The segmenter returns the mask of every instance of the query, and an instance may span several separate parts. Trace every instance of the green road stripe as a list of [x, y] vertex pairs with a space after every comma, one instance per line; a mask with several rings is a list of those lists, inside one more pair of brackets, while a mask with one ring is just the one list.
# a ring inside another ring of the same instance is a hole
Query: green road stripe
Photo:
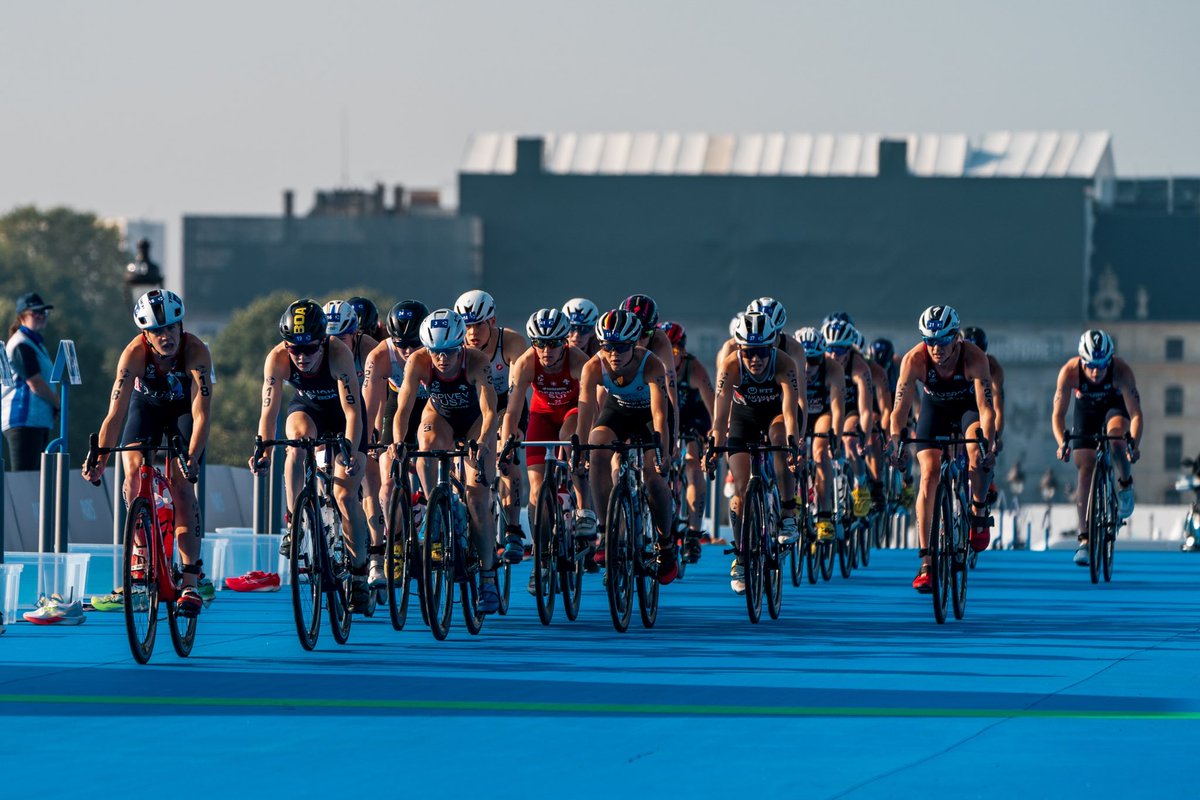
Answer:
[[287, 698], [249, 698], [10, 694], [0, 696], [0, 703], [11, 704], [97, 705], [122, 706], [265, 708], [318, 709], [496, 712], [566, 714], [628, 714], [648, 716], [664, 716], [854, 717], [945, 718], [991, 719], [1014, 718], [1148, 720], [1200, 720], [1200, 711], [1043, 710], [1010, 709], [754, 706], [593, 703], [554, 703], [486, 701]]

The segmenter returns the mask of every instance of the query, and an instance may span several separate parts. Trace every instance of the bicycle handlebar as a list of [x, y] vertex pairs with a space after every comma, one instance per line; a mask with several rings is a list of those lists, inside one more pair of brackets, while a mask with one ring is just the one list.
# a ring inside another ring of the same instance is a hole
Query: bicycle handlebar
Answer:
[[[199, 477], [189, 467], [190, 457], [184, 445], [182, 436], [177, 433], [169, 439], [167, 445], [150, 445], [146, 443], [139, 443], [109, 447], [99, 447], [99, 434], [94, 432], [89, 435], [89, 448], [84, 462], [90, 470], [95, 468], [100, 456], [121, 452], [133, 452], [150, 453], [166, 451], [169, 459], [174, 456], [179, 463], [179, 468], [181, 473], [189, 483], [196, 484]], [[95, 486], [100, 486], [101, 480], [90, 481]]]

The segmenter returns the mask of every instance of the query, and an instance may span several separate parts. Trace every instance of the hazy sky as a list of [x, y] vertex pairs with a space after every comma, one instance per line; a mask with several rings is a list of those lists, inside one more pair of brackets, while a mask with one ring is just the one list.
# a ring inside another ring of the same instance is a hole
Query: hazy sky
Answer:
[[0, 212], [19, 204], [67, 205], [107, 215], [158, 218], [171, 222], [171, 258], [178, 257], [179, 218], [185, 213], [280, 213], [282, 188], [296, 188], [298, 210], [307, 211], [314, 190], [343, 183], [342, 118], [348, 119], [349, 184], [398, 183], [450, 191], [467, 139], [474, 131], [931, 132], [1062, 129], [1111, 131], [1119, 174], [1200, 174], [1200, 105], [1195, 102], [1200, 71], [1200, 2], [867, 2], [641, 1], [343, 2], [139, 2], [6, 3], [0, 33]]

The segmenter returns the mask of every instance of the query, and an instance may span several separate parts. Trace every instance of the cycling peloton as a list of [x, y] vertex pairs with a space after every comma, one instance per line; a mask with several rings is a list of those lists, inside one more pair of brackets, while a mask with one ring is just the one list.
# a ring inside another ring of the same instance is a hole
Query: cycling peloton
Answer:
[[860, 335], [845, 312], [834, 312], [823, 323], [821, 332], [826, 342], [826, 352], [843, 368], [845, 381], [844, 386], [845, 416], [842, 429], [835, 433], [843, 436], [839, 447], [854, 478], [854, 485], [851, 491], [853, 516], [861, 518], [869, 514], [872, 504], [872, 493], [868, 486], [866, 463], [866, 441], [873, 431], [876, 400], [871, 370], [866, 359], [857, 349]]
[[[328, 335], [326, 316], [321, 306], [308, 299], [291, 303], [278, 322], [282, 342], [269, 350], [264, 363], [261, 410], [258, 433], [264, 439], [275, 439], [276, 424], [282, 403], [284, 383], [296, 390], [285, 411], [284, 431], [287, 439], [313, 438], [342, 433], [350, 452], [345, 458], [339, 454], [334, 465], [334, 497], [347, 527], [344, 534], [351, 557], [351, 610], [360, 611], [369, 603], [367, 553], [367, 521], [358, 497], [364, 471], [366, 432], [360, 388], [353, 352], [339, 338]], [[284, 479], [288, 510], [292, 508], [304, 482], [303, 450], [289, 446], [286, 455]], [[251, 457], [250, 468], [255, 474], [265, 468], [271, 459], [272, 447], [262, 452], [261, 462]], [[284, 535], [279, 553], [290, 556], [290, 531]]]
[[805, 352], [805, 366], [806, 400], [808, 415], [805, 436], [812, 439], [812, 453], [817, 506], [816, 533], [819, 541], [832, 541], [839, 537], [833, 517], [833, 497], [832, 446], [826, 434], [843, 429], [845, 378], [841, 363], [828, 353], [826, 343], [821, 333], [811, 326], [796, 330], [794, 336]]
[[974, 345], [962, 340], [959, 316], [953, 307], [941, 305], [928, 307], [919, 318], [919, 330], [922, 340], [905, 355], [902, 361], [892, 418], [890, 450], [897, 465], [904, 461], [900, 440], [911, 410], [918, 380], [922, 383], [921, 405], [916, 435], [921, 441], [915, 445], [921, 476], [916, 508], [922, 564], [912, 585], [920, 593], [932, 592], [932, 579], [929, 573], [928, 544], [935, 492], [940, 478], [941, 452], [939, 446], [931, 441], [934, 437], [956, 435], [983, 439], [985, 444], [967, 444], [971, 493], [970, 546], [977, 552], [986, 549], [990, 541], [990, 521], [986, 499], [994, 457], [988, 445], [994, 440], [993, 395], [990, 370], [985, 354]]
[[[496, 317], [494, 298], [483, 290], [471, 290], [460, 295], [453, 308], [461, 317], [466, 327], [465, 342], [468, 347], [484, 353], [488, 358], [490, 378], [496, 398], [496, 414], [504, 413], [510, 400], [510, 365], [526, 351], [526, 344], [518, 332], [499, 326]], [[500, 476], [501, 502], [507, 519], [503, 558], [510, 564], [520, 563], [524, 554], [524, 534], [520, 524], [521, 479], [518, 472]], [[528, 409], [523, 395], [515, 398], [514, 402], [520, 403], [520, 419], [518, 439], [523, 439], [528, 422]]]
[[1104, 330], [1093, 329], [1084, 332], [1080, 339], [1077, 358], [1072, 358], [1060, 369], [1053, 404], [1052, 426], [1060, 460], [1067, 461], [1072, 450], [1078, 475], [1076, 502], [1079, 526], [1079, 545], [1073, 561], [1080, 566], [1088, 566], [1086, 514], [1096, 454], [1095, 444], [1085, 442], [1068, 442], [1066, 438], [1065, 417], [1070, 398], [1074, 396], [1074, 423], [1071, 432], [1076, 435], [1089, 436], [1100, 434], [1119, 437], [1125, 441], [1113, 441], [1111, 450], [1118, 479], [1118, 514], [1122, 520], [1130, 518], [1134, 507], [1134, 493], [1131, 465], [1139, 459], [1143, 423], [1140, 399], [1133, 370], [1123, 359], [1115, 357], [1115, 342]]
[[[140, 296], [132, 313], [140, 333], [125, 347], [119, 359], [109, 409], [99, 431], [98, 443], [101, 448], [142, 443], [154, 447], [177, 434], [187, 443], [188, 473], [196, 475], [207, 443], [212, 392], [211, 381], [212, 360], [207, 346], [196, 336], [183, 330], [184, 306], [178, 294], [157, 288]], [[215, 595], [211, 581], [202, 582], [201, 539], [204, 533], [195, 488], [172, 463], [167, 465], [166, 474], [175, 508], [175, 535], [182, 561], [182, 591], [176, 605], [181, 615], [194, 618]], [[141, 451], [121, 452], [124, 471], [123, 496], [127, 505], [139, 492], [139, 471], [144, 460]], [[86, 480], [97, 483], [105, 471], [108, 455], [99, 455], [93, 464], [85, 463], [81, 472]], [[93, 599], [96, 610], [117, 610], [126, 600], [118, 590], [107, 596]]]
[[[388, 446], [395, 442], [393, 429], [399, 390], [404, 381], [406, 361], [421, 345], [418, 329], [429, 313], [427, 305], [415, 300], [405, 300], [393, 306], [385, 321], [386, 338], [370, 352], [364, 365], [363, 395], [373, 442]], [[381, 481], [379, 500], [381, 507], [387, 509], [393, 487], [391, 473], [393, 454], [390, 447], [376, 453]], [[423, 410], [428, 398], [424, 385], [418, 387], [403, 443], [415, 449], [417, 432]], [[370, 583], [375, 586], [379, 577], [387, 578], [382, 571], [384, 561], [378, 553], [372, 553], [370, 560]], [[424, 497], [414, 497], [414, 506], [421, 505]]]
[[[581, 374], [577, 430], [580, 440], [595, 445], [609, 445], [615, 441], [636, 444], [651, 444], [656, 434], [658, 439], [657, 452], [646, 454], [643, 475], [654, 525], [658, 534], [659, 583], [672, 583], [678, 572], [674, 539], [671, 529], [673, 511], [670, 491], [663, 477], [667, 470], [665, 447], [670, 440], [668, 417], [669, 405], [667, 367], [649, 350], [637, 344], [643, 336], [643, 321], [626, 310], [616, 308], [601, 315], [595, 326], [595, 334], [600, 343], [600, 352], [586, 363]], [[597, 564], [603, 564], [607, 506], [612, 487], [617, 454], [610, 459], [593, 458], [585, 451], [579, 460], [579, 469], [586, 469], [590, 461], [600, 461], [589, 469], [592, 509], [597, 513], [599, 538], [594, 559]], [[601, 388], [606, 392], [603, 406], [599, 406]]]
[[[736, 351], [729, 354], [718, 365], [712, 438], [715, 447], [766, 443], [794, 448], [789, 454], [776, 453], [774, 460], [781, 501], [780, 529], [777, 535], [781, 543], [795, 542], [799, 535], [795, 516], [797, 505], [795, 479], [789, 467], [796, 459], [796, 446], [806, 426], [806, 399], [800, 389], [799, 376], [795, 361], [777, 346], [778, 333], [765, 313], [748, 311], [735, 328]], [[731, 568], [731, 587], [735, 593], [745, 594], [744, 566], [741, 559], [744, 546], [737, 521], [750, 477], [750, 454], [744, 452], [729, 454], [729, 467], [734, 479], [735, 492], [730, 501], [730, 517], [735, 536], [737, 555]], [[714, 458], [711, 450], [706, 454], [705, 467], [710, 469]]]
[[[449, 309], [439, 309], [429, 314], [421, 323], [419, 335], [423, 348], [412, 353], [406, 363], [404, 379], [399, 392], [393, 427], [393, 442], [403, 443], [420, 385], [427, 387], [428, 399], [421, 415], [416, 444], [422, 450], [450, 450], [458, 441], [473, 440], [477, 443], [476, 458], [465, 460], [465, 488], [470, 530], [481, 560], [479, 610], [487, 615], [499, 611], [500, 599], [495, 570], [496, 553], [490, 514], [490, 504], [496, 464], [495, 447], [500, 419], [497, 412], [491, 360], [480, 350], [466, 345], [467, 329], [461, 314]], [[437, 480], [437, 463], [431, 459], [421, 459], [419, 473], [425, 496], [430, 497]]]

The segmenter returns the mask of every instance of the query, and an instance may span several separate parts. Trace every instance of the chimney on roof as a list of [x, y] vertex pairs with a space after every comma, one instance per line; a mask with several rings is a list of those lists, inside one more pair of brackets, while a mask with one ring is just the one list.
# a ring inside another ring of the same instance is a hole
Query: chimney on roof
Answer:
[[292, 218], [294, 215], [294, 193], [292, 189], [288, 189], [283, 191], [283, 212], [285, 218]]
[[405, 190], [404, 186], [400, 184], [396, 184], [393, 189], [393, 213], [399, 214], [405, 212]]
[[879, 143], [878, 156], [878, 177], [903, 177], [908, 176], [907, 153], [907, 140], [897, 140], [881, 139]]
[[544, 148], [544, 140], [540, 137], [519, 137], [516, 144], [516, 173], [522, 175], [533, 175], [540, 174], [543, 170]]

